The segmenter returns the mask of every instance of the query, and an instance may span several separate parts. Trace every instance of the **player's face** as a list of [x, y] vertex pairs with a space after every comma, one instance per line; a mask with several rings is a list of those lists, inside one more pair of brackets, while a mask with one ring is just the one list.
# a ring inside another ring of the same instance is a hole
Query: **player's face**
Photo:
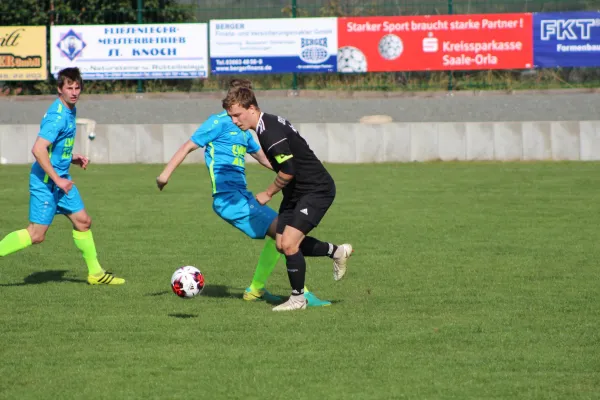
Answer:
[[256, 128], [256, 124], [258, 120], [257, 116], [259, 111], [252, 105], [247, 109], [243, 108], [240, 104], [235, 104], [227, 110], [228, 114], [232, 119], [234, 123], [238, 127], [243, 130], [254, 129]]
[[64, 84], [62, 88], [58, 88], [59, 95], [64, 103], [70, 107], [74, 106], [78, 100], [81, 92], [81, 89], [79, 83], [67, 79]]

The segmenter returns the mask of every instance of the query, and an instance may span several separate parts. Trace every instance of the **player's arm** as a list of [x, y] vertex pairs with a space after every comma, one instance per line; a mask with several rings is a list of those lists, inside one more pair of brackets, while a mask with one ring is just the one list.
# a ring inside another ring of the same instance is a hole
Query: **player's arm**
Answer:
[[273, 170], [273, 168], [271, 164], [266, 156], [262, 150], [263, 149], [259, 149], [257, 152], [253, 153], [249, 153], [250, 155], [262, 165], [267, 168], [271, 170]]
[[32, 153], [38, 163], [51, 180], [56, 183], [60, 178], [56, 171], [54, 169], [50, 161], [49, 153], [48, 148], [53, 144], [45, 138], [38, 136], [32, 148]]
[[273, 183], [268, 187], [266, 191], [259, 193], [256, 197], [258, 202], [263, 205], [272, 199], [272, 197], [284, 188], [294, 179], [295, 173], [295, 164], [292, 153], [287, 142], [287, 139], [283, 139], [272, 146], [267, 150], [272, 154], [274, 159], [280, 166], [279, 171]]
[[294, 175], [283, 172], [283, 170], [280, 170], [277, 175], [273, 183], [267, 188], [266, 193], [270, 199], [271, 198], [280, 191], [288, 185], [293, 179]]
[[73, 153], [72, 155], [72, 159], [71, 164], [77, 165], [84, 169], [86, 169], [88, 164], [89, 164], [89, 158], [88, 158], [83, 155], [77, 153]]
[[217, 138], [221, 131], [221, 125], [216, 117], [210, 117], [197, 129], [188, 141], [181, 146], [173, 156], [156, 181], [158, 187], [161, 191], [167, 183], [171, 175], [174, 171], [185, 159], [189, 153], [201, 147], [205, 147], [209, 143]]
[[262, 165], [267, 168], [273, 170], [273, 167], [258, 143], [254, 139], [252, 135], [248, 132], [247, 150], [250, 155]]
[[156, 180], [158, 188], [161, 190], [166, 186], [170, 177], [177, 167], [184, 161], [188, 154], [195, 150], [199, 148], [199, 146], [191, 140], [189, 140], [180, 147], [172, 157], [162, 172]]
[[32, 148], [32, 153], [40, 166], [44, 171], [50, 180], [51, 180], [63, 191], [68, 194], [74, 184], [71, 180], [60, 177], [52, 166], [48, 150], [48, 149], [53, 143], [42, 137], [38, 136]]

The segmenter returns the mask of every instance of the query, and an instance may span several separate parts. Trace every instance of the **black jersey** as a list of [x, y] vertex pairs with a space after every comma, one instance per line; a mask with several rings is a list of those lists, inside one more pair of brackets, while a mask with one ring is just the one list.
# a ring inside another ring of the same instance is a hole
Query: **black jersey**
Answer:
[[281, 163], [290, 158], [294, 164], [294, 178], [282, 191], [284, 196], [298, 198], [305, 194], [317, 192], [330, 192], [334, 186], [334, 182], [331, 176], [303, 138], [289, 121], [281, 117], [265, 113], [261, 113], [256, 131], [261, 147], [277, 173], [281, 168]]

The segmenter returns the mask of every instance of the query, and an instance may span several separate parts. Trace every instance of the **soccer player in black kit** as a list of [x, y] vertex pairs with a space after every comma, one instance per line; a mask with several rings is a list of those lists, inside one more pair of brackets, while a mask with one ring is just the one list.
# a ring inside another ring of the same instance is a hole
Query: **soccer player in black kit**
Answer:
[[257, 201], [262, 205], [268, 203], [277, 192], [282, 191], [283, 197], [279, 211], [276, 233], [276, 243], [278, 250], [285, 254], [289, 280], [292, 288], [292, 293], [288, 301], [273, 308], [274, 312], [306, 309], [306, 300], [303, 294], [306, 269], [305, 256], [328, 256], [333, 259], [334, 280], [340, 280], [346, 274], [347, 262], [353, 251], [351, 244], [336, 245], [318, 240], [306, 235], [317, 226], [334, 200], [336, 191], [334, 180], [292, 124], [282, 117], [261, 112], [253, 91], [247, 88], [237, 88], [229, 91], [222, 105], [237, 126], [243, 130], [251, 129], [256, 132], [261, 146], [277, 175], [273, 183], [264, 191], [256, 195]]

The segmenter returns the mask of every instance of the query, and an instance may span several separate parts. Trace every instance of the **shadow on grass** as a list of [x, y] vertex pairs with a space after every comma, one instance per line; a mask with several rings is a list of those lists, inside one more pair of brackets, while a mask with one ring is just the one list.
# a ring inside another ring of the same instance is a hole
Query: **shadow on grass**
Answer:
[[241, 294], [231, 293], [230, 288], [224, 285], [209, 285], [205, 286], [201, 294], [201, 296], [217, 298], [241, 298]]
[[172, 313], [167, 315], [170, 317], [171, 317], [183, 319], [195, 318], [198, 317], [198, 314], [194, 314], [176, 313]]
[[[224, 298], [233, 299], [237, 299], [241, 300], [243, 297], [244, 288], [230, 288], [224, 285], [211, 285], [205, 287], [203, 291], [200, 295], [200, 297]], [[287, 294], [273, 294], [279, 297], [282, 301], [265, 301], [266, 304], [276, 305], [280, 304], [288, 299], [289, 295]], [[146, 294], [145, 296], [155, 296], [174, 295], [170, 289]], [[332, 304], [337, 304], [342, 302], [342, 300], [336, 300], [322, 299], [325, 300], [329, 300]], [[181, 316], [173, 314], [172, 316], [182, 318]], [[231, 292], [232, 289], [235, 292]]]
[[19, 283], [0, 284], [0, 287], [22, 286], [27, 285], [32, 285], [48, 283], [53, 282], [62, 282], [83, 283], [87, 283], [87, 280], [65, 277], [64, 275], [69, 271], [65, 270], [49, 270], [47, 271], [43, 271], [35, 272], [26, 277], [23, 282]]
[[[200, 296], [206, 297], [223, 298], [241, 298], [241, 295], [230, 293], [230, 289], [226, 286], [222, 285], [211, 285], [209, 286], [205, 286]], [[172, 294], [174, 293], [170, 290], [165, 290], [146, 294], [145, 296], [162, 296]]]

